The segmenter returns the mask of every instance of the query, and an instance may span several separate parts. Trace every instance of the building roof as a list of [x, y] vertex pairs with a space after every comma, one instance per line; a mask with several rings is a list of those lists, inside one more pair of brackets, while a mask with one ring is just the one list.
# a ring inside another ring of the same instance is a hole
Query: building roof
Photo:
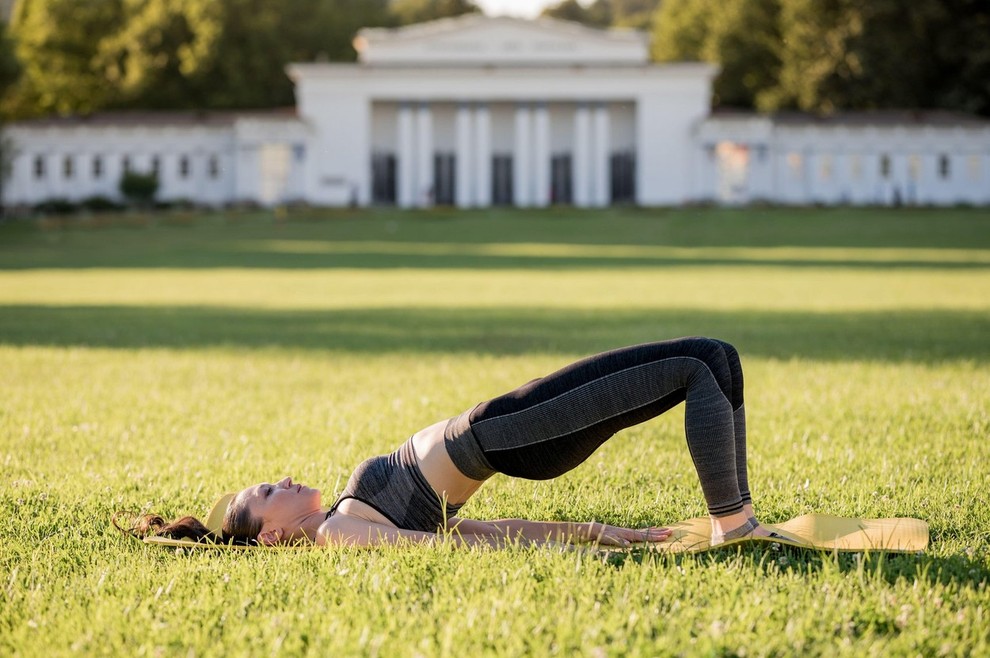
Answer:
[[362, 64], [397, 66], [439, 65], [443, 66], [486, 65], [509, 66], [540, 66], [550, 64], [576, 64], [588, 66], [624, 64], [646, 64], [649, 60], [649, 35], [642, 31], [627, 28], [597, 29], [572, 22], [546, 18], [531, 20], [502, 16], [491, 17], [480, 14], [467, 14], [396, 28], [366, 28], [359, 31], [353, 43]]
[[865, 127], [869, 126], [882, 127], [910, 126], [969, 127], [990, 127], [990, 119], [962, 112], [939, 110], [891, 110], [845, 111], [825, 115], [804, 112], [786, 111], [771, 113], [764, 113], [726, 108], [719, 108], [712, 111], [710, 118], [765, 119], [778, 126], [850, 126]]
[[98, 112], [86, 115], [52, 116], [17, 121], [16, 125], [23, 127], [79, 127], [83, 126], [104, 127], [152, 126], [190, 126], [213, 127], [233, 126], [238, 120], [291, 120], [298, 119], [297, 109], [293, 107], [254, 110], [192, 111], [114, 111]]

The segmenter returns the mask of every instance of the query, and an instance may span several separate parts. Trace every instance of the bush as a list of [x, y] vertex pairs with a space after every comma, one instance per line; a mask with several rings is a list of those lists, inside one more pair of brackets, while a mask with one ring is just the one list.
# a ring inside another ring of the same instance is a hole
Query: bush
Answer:
[[122, 210], [123, 205], [105, 196], [97, 195], [88, 197], [82, 201], [80, 205], [82, 209], [94, 212], [110, 212]]
[[153, 201], [159, 186], [158, 180], [156, 174], [143, 174], [131, 171], [126, 171], [122, 176], [120, 181], [119, 188], [123, 196], [133, 203], [144, 206], [150, 205]]
[[34, 205], [35, 212], [44, 215], [69, 215], [74, 213], [79, 209], [77, 204], [65, 198], [51, 198]]

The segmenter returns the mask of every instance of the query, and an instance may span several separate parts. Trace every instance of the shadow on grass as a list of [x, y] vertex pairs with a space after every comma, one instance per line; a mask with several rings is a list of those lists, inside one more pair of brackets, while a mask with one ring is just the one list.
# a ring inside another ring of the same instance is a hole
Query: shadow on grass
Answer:
[[926, 363], [947, 360], [990, 361], [990, 317], [986, 313], [962, 311], [892, 311], [830, 313], [751, 311], [709, 311], [689, 309], [635, 310], [508, 308], [452, 308], [305, 310], [265, 310], [213, 307], [45, 306], [24, 305], [0, 308], [0, 344], [22, 346], [80, 346], [104, 348], [270, 348], [339, 351], [372, 354], [394, 352], [456, 352], [504, 355], [535, 353], [585, 354], [629, 344], [686, 335], [714, 335], [734, 342], [744, 354], [775, 358], [801, 358], [838, 361], [859, 360]]
[[455, 269], [651, 267], [709, 265], [877, 268], [988, 269], [990, 261], [977, 251], [990, 249], [990, 214], [983, 210], [774, 209], [770, 210], [614, 209], [582, 212], [566, 209], [545, 211], [469, 212], [440, 210], [417, 213], [366, 211], [315, 211], [280, 224], [259, 216], [202, 215], [185, 218], [146, 218], [128, 229], [123, 218], [102, 223], [67, 220], [45, 230], [32, 225], [0, 225], [0, 270], [88, 268], [186, 268], [319, 269], [342, 268], [379, 269], [406, 268]]
[[631, 560], [638, 563], [648, 560], [660, 560], [677, 566], [686, 560], [698, 561], [706, 565], [736, 563], [741, 559], [768, 574], [780, 572], [803, 574], [817, 573], [828, 570], [859, 574], [862, 579], [893, 584], [900, 579], [918, 580], [932, 584], [969, 586], [975, 589], [990, 580], [990, 566], [985, 553], [963, 554], [936, 556], [926, 553], [845, 552], [841, 553], [776, 545], [738, 545], [694, 555], [677, 554], [669, 555], [647, 550], [618, 551], [610, 552], [603, 557], [606, 563], [618, 567]]
[[144, 245], [124, 246], [107, 254], [84, 249], [27, 251], [0, 259], [0, 270], [115, 268], [142, 269], [199, 269], [222, 268], [309, 270], [359, 269], [372, 270], [409, 269], [453, 270], [458, 269], [485, 270], [527, 269], [545, 270], [694, 267], [710, 266], [811, 268], [818, 267], [857, 269], [990, 270], [990, 260], [966, 252], [948, 253], [931, 250], [845, 249], [786, 247], [777, 248], [715, 247], [706, 248], [623, 245], [585, 245], [569, 242], [516, 244], [508, 243], [426, 243], [359, 241], [289, 240], [203, 243], [157, 248]]

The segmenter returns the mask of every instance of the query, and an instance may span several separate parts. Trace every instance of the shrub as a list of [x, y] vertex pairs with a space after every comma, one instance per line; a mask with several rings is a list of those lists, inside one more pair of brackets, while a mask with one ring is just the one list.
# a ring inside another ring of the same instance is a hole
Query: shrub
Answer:
[[112, 212], [122, 210], [123, 205], [105, 196], [99, 195], [95, 195], [85, 198], [80, 204], [81, 208], [93, 212]]
[[35, 204], [34, 208], [35, 212], [44, 215], [68, 215], [78, 211], [78, 205], [68, 199], [59, 197], [60, 198], [51, 198]]
[[133, 203], [143, 206], [150, 205], [153, 201], [159, 186], [158, 180], [155, 174], [144, 174], [127, 170], [121, 177], [119, 187], [123, 196]]

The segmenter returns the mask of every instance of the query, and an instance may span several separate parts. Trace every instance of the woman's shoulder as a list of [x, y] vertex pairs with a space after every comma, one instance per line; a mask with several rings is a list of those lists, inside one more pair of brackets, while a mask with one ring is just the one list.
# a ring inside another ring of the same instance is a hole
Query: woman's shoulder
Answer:
[[350, 517], [374, 523], [392, 526], [394, 525], [389, 519], [371, 505], [355, 498], [348, 497], [340, 500], [321, 526], [329, 524], [331, 528], [335, 518], [342, 517]]

